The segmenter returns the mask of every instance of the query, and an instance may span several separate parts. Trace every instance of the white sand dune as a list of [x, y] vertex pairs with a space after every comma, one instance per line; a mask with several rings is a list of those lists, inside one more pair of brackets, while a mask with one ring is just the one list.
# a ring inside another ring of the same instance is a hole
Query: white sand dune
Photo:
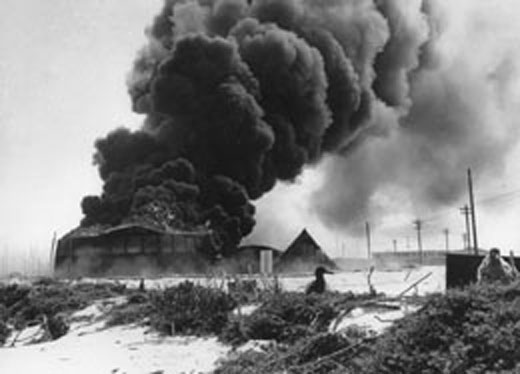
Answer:
[[9, 347], [16, 333], [12, 335], [5, 348], [0, 348], [0, 373], [25, 374], [65, 374], [74, 373], [103, 374], [144, 374], [157, 373], [170, 374], [211, 372], [218, 358], [225, 356], [229, 349], [214, 338], [182, 337], [165, 337], [150, 331], [148, 327], [132, 325], [105, 328], [106, 314], [111, 307], [120, 303], [122, 298], [115, 298], [97, 302], [69, 317], [72, 322], [69, 333], [56, 341], [31, 344], [31, 339], [38, 339], [41, 335], [36, 327], [29, 328], [17, 337], [15, 347]]
[[103, 373], [114, 374], [142, 374], [157, 373], [172, 374], [209, 372], [213, 369], [217, 359], [226, 355], [229, 348], [217, 342], [216, 338], [176, 337], [161, 337], [154, 333], [147, 333], [146, 328], [135, 326], [125, 326], [99, 330], [82, 334], [77, 331], [56, 341], [13, 348], [4, 348], [0, 350], [0, 372], [16, 374], [59, 374], [78, 373], [99, 374]]

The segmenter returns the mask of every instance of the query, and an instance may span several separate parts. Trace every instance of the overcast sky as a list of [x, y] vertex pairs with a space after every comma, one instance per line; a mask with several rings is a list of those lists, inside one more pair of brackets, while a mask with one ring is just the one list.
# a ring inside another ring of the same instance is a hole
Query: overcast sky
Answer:
[[1, 2], [0, 19], [0, 248], [7, 246], [12, 250], [21, 250], [30, 246], [47, 249], [55, 229], [60, 235], [76, 226], [81, 216], [79, 205], [81, 197], [87, 194], [100, 192], [100, 182], [92, 163], [93, 141], [118, 125], [136, 128], [142, 119], [132, 113], [126, 91], [125, 79], [137, 50], [145, 43], [144, 29], [161, 5], [160, 1], [137, 1], [7, 0]]
[[[92, 161], [93, 141], [118, 126], [138, 127], [143, 118], [132, 114], [124, 80], [138, 49], [145, 43], [144, 29], [161, 7], [161, 0], [2, 0], [0, 4], [0, 251], [9, 248], [9, 252], [24, 251], [32, 246], [43, 253], [48, 250], [54, 230], [61, 236], [77, 225], [81, 217], [80, 200], [84, 195], [99, 193], [101, 184]], [[271, 217], [260, 223], [259, 232], [265, 233], [272, 227], [281, 232], [275, 245], [284, 246], [305, 224], [332, 254], [337, 254], [342, 242], [356, 254], [362, 253], [360, 240], [326, 230], [306, 208], [305, 199], [319, 181], [319, 170], [310, 170], [294, 186], [281, 186], [259, 203], [260, 217]], [[488, 246], [497, 244], [520, 252], [520, 193], [499, 200], [501, 204], [487, 203], [479, 213], [482, 245]], [[510, 36], [499, 41], [492, 39], [493, 31], [487, 30], [484, 38], [465, 37], [465, 49], [471, 50], [470, 40], [480, 52], [500, 41], [520, 48], [520, 1], [490, 0], [483, 1], [490, 23], [483, 22], [482, 28], [499, 27], [498, 34]], [[501, 179], [476, 188], [481, 199], [520, 189], [520, 168], [518, 162], [520, 153], [517, 149], [509, 155], [506, 168]], [[455, 206], [440, 213], [443, 218], [431, 223], [427, 240], [430, 246], [442, 246], [442, 228], [449, 226], [452, 231], [452, 246], [461, 246], [462, 219]], [[399, 220], [400, 230], [374, 232], [377, 249], [387, 249], [395, 236], [401, 248], [405, 248], [405, 239], [408, 235], [414, 247], [413, 227], [403, 228], [414, 217], [396, 212], [389, 220]], [[465, 34], [465, 18], [473, 1], [451, 0], [456, 35]], [[467, 58], [480, 58], [469, 52]], [[461, 48], [455, 41], [451, 48]]]

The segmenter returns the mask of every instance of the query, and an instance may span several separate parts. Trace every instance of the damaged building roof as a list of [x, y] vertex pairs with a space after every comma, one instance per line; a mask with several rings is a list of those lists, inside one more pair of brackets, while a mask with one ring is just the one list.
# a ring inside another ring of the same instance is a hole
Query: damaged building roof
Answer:
[[72, 230], [61, 238], [64, 239], [94, 238], [127, 231], [128, 232], [138, 232], [145, 233], [145, 232], [158, 234], [162, 235], [166, 234], [175, 235], [198, 235], [196, 234], [207, 235], [210, 230], [198, 228], [191, 230], [183, 230], [167, 228], [163, 228], [158, 226], [140, 222], [128, 222], [115, 226], [103, 226], [97, 225], [85, 227], [78, 227]]

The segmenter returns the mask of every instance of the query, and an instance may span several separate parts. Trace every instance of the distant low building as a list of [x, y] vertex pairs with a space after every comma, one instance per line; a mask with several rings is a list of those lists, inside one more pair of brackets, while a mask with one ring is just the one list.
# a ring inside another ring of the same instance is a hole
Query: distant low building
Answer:
[[394, 268], [410, 266], [427, 265], [444, 265], [445, 261], [446, 251], [438, 250], [423, 250], [422, 254], [417, 251], [408, 251], [386, 252], [376, 252], [372, 253], [372, 257], [374, 264], [377, 268]]
[[324, 266], [330, 269], [337, 269], [337, 267], [333, 260], [330, 259], [321, 247], [309, 233], [305, 228], [292, 243], [288, 247], [283, 253], [275, 265], [276, 272], [314, 272], [317, 266]]
[[374, 263], [373, 259], [354, 257], [340, 257], [336, 258], [333, 258], [333, 260], [339, 269], [343, 271], [365, 271], [371, 267]]
[[137, 276], [200, 272], [206, 271], [211, 262], [211, 256], [214, 251], [213, 235], [209, 230], [193, 231], [167, 230], [144, 224], [130, 223], [108, 228], [91, 227], [83, 228], [78, 228], [63, 236], [58, 242], [55, 260], [55, 274], [61, 276]]

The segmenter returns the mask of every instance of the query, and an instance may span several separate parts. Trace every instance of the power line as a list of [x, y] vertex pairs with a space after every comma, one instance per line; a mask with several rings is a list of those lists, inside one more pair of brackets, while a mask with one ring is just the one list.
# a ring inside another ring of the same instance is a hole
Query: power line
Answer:
[[480, 203], [484, 203], [498, 199], [505, 198], [503, 197], [508, 197], [509, 195], [513, 195], [520, 194], [520, 188], [512, 190], [509, 191], [487, 196], [480, 199], [475, 202]]
[[[498, 202], [508, 202], [514, 199], [520, 198], [520, 189], [517, 189], [502, 193], [488, 196], [482, 199], [476, 200], [476, 203], [482, 204], [486, 204]], [[454, 207], [446, 208], [431, 215], [425, 217], [420, 220], [424, 223], [433, 223], [447, 217], [452, 214], [455, 219], [456, 210], [455, 206]], [[405, 232], [408, 228], [407, 224], [403, 224], [391, 230], [394, 232]], [[436, 231], [432, 228], [428, 229], [422, 231], [424, 232], [432, 232]]]
[[[502, 199], [513, 199], [520, 198], [520, 188], [515, 189], [497, 194], [489, 195], [483, 198], [476, 200], [476, 203], [481, 204], [486, 204], [490, 202], [498, 201]], [[422, 218], [422, 222], [430, 222], [438, 220], [450, 214], [454, 213], [454, 207], [449, 207], [436, 212], [436, 213], [430, 215]]]
[[[421, 234], [421, 247], [423, 234], [428, 234], [428, 237], [437, 233], [440, 227], [432, 223], [447, 219], [450, 215], [455, 220], [457, 209], [453, 207], [443, 209], [421, 219], [421, 226], [420, 230]], [[475, 201], [479, 204], [496, 204], [507, 203], [520, 198], [520, 187], [509, 191], [488, 195]], [[409, 240], [410, 230], [409, 225], [403, 224], [384, 231], [385, 236], [394, 237], [401, 237], [406, 238], [406, 248], [410, 248]], [[370, 237], [370, 252], [374, 248], [378, 248], [385, 247], [391, 249], [394, 242], [386, 240], [374, 240]], [[471, 231], [466, 228], [465, 233], [469, 242], [471, 243]], [[468, 210], [468, 216], [471, 212], [470, 207], [466, 207]], [[459, 209], [464, 215], [464, 207]], [[425, 227], [424, 223], [428, 223], [429, 224]], [[459, 232], [458, 230], [453, 232]]]

